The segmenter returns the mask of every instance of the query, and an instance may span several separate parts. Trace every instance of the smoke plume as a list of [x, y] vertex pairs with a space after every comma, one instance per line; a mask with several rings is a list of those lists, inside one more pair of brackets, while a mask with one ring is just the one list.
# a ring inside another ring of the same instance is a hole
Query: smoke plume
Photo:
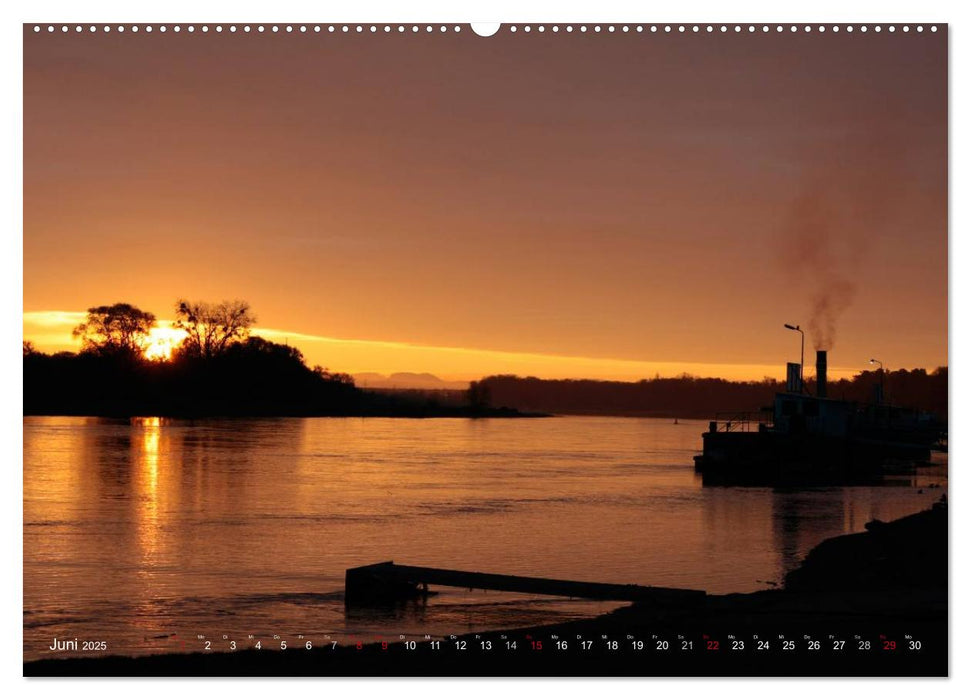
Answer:
[[833, 279], [825, 288], [817, 289], [812, 295], [810, 309], [810, 318], [808, 324], [810, 335], [816, 350], [830, 350], [836, 341], [837, 323], [841, 315], [853, 304], [857, 291], [857, 286], [853, 281], [845, 279]]
[[895, 208], [902, 189], [898, 175], [902, 166], [899, 150], [895, 153], [888, 142], [871, 134], [871, 140], [853, 142], [838, 149], [827, 158], [817, 154], [811, 158], [812, 165], [797, 184], [797, 192], [786, 211], [779, 240], [786, 273], [801, 285], [808, 301], [806, 326], [816, 350], [831, 350], [837, 339], [840, 319], [857, 298], [861, 276], [872, 241], [879, 238], [889, 212]]

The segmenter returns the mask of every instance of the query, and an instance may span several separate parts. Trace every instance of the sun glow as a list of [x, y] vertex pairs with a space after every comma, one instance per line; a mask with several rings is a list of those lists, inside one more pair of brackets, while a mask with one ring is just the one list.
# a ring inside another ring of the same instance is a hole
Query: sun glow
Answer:
[[149, 333], [148, 340], [143, 353], [146, 358], [151, 360], [164, 361], [170, 360], [175, 349], [182, 341], [186, 336], [186, 332], [182, 330], [168, 327], [153, 327]]
[[[251, 333], [275, 342], [293, 344], [302, 349], [309, 365], [317, 364], [352, 373], [373, 372], [388, 374], [399, 372], [427, 372], [449, 381], [478, 379], [489, 374], [515, 374], [545, 378], [588, 378], [633, 381], [658, 375], [670, 378], [684, 372], [701, 377], [720, 377], [730, 380], [759, 380], [766, 376], [781, 377], [783, 364], [734, 364], [618, 359], [424, 345], [395, 341], [349, 339], [302, 333], [294, 330], [254, 327]], [[70, 330], [85, 318], [84, 312], [54, 311], [24, 311], [23, 339], [32, 341], [41, 352], [79, 351], [80, 345]], [[167, 361], [184, 338], [184, 331], [171, 328], [171, 319], [160, 319], [151, 331], [143, 353], [148, 360]], [[835, 378], [852, 377], [860, 367], [831, 367], [829, 373]]]

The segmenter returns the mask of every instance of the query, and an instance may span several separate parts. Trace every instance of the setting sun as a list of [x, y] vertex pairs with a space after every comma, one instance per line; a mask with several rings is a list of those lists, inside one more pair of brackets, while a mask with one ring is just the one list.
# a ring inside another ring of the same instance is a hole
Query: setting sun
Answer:
[[173, 352], [186, 336], [186, 332], [180, 329], [155, 327], [150, 330], [147, 344], [143, 352], [147, 359], [165, 361], [171, 359]]

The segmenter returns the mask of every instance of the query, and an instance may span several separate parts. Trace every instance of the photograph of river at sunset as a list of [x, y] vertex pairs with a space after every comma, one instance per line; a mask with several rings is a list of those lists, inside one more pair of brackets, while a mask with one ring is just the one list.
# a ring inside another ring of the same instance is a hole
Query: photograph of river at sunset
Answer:
[[23, 674], [27, 676], [499, 676], [948, 676], [948, 28], [946, 24], [817, 25], [504, 24], [491, 33], [460, 25], [213, 24], [23, 25]]

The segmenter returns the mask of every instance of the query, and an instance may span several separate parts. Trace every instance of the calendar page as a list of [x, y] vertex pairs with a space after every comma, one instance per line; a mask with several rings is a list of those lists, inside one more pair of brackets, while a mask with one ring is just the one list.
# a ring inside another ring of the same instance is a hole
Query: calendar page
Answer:
[[948, 24], [938, 23], [367, 22], [114, 22], [23, 24], [23, 672], [24, 676], [623, 677], [948, 676]]

